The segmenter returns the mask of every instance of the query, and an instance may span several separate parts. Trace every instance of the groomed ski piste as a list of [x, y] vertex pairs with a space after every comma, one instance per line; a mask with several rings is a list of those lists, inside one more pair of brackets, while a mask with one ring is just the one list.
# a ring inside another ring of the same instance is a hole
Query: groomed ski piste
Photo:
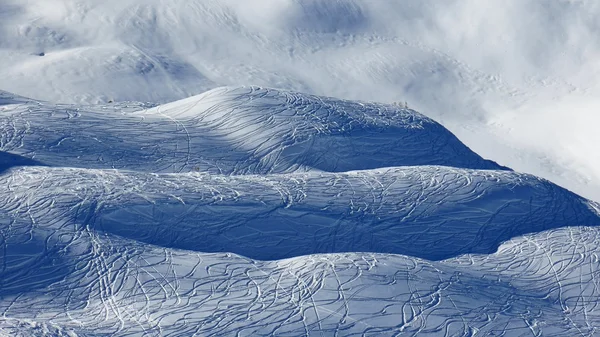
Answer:
[[158, 107], [140, 103], [123, 103], [99, 106], [57, 105], [4, 93], [0, 94], [0, 336], [368, 336], [416, 335], [424, 336], [593, 336], [600, 325], [599, 290], [600, 206], [544, 179], [514, 171], [478, 156], [441, 125], [415, 111], [392, 105], [350, 101], [259, 87], [224, 87]]

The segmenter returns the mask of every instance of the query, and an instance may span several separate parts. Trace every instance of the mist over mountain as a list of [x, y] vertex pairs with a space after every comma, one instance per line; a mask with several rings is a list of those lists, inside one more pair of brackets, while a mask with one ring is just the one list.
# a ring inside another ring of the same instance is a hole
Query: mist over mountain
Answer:
[[600, 40], [600, 5], [592, 1], [496, 1], [220, 0], [216, 1], [112, 0], [5, 0], [0, 3], [0, 301], [0, 336], [391, 336], [395, 335], [444, 336], [593, 336], [600, 326], [598, 281], [600, 224], [600, 161], [597, 107]]

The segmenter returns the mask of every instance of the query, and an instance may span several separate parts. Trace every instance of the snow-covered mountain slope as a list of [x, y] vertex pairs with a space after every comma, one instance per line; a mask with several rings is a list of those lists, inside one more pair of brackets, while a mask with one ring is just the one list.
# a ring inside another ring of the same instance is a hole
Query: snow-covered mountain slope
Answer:
[[414, 0], [391, 2], [347, 0], [340, 1], [318, 0], [203, 1], [129, 0], [2, 0], [0, 7], [0, 88], [33, 98], [65, 103], [104, 103], [108, 101], [149, 101], [162, 103], [196, 95], [206, 90], [225, 85], [252, 84], [350, 99], [386, 102], [401, 101], [439, 121], [479, 154], [518, 170], [542, 176], [585, 196], [600, 200], [600, 135], [596, 132], [599, 89], [598, 85], [600, 45], [597, 21], [600, 11], [597, 1], [477, 0], [454, 1]]
[[[283, 195], [274, 196], [266, 177], [217, 177], [208, 182], [197, 175], [159, 175], [75, 169], [22, 168], [3, 175], [0, 212], [2, 234], [0, 310], [6, 318], [0, 326], [3, 332], [11, 335], [84, 336], [162, 335], [167, 336], [212, 335], [393, 335], [401, 332], [428, 336], [451, 335], [512, 335], [593, 336], [600, 321], [597, 271], [600, 265], [597, 255], [600, 233], [598, 227], [559, 228], [514, 239], [501, 245], [497, 253], [486, 255], [466, 255], [438, 262], [397, 254], [352, 253], [302, 256], [273, 261], [259, 261], [228, 253], [207, 253], [203, 250], [229, 235], [247, 244], [238, 249], [263, 257], [302, 234], [306, 224], [323, 227], [312, 236], [316, 246], [334, 244], [335, 237], [320, 237], [330, 230], [323, 219], [314, 221], [319, 214], [332, 214], [327, 210], [306, 209], [308, 202], [286, 209]], [[369, 248], [385, 250], [395, 239], [402, 241], [402, 222], [410, 222], [410, 243], [430, 251], [444, 250], [449, 241], [466, 245], [471, 227], [480, 230], [480, 240], [491, 239], [494, 226], [507, 225], [507, 230], [522, 230], [509, 220], [577, 218], [580, 224], [598, 224], [599, 218], [584, 210], [580, 201], [555, 186], [554, 193], [533, 196], [531, 213], [513, 206], [522, 198], [520, 186], [498, 215], [472, 216], [476, 205], [466, 197], [432, 211], [438, 215], [406, 217], [401, 210], [395, 219], [390, 213], [378, 245]], [[294, 224], [261, 222], [262, 228], [240, 230], [227, 225], [236, 217], [247, 219], [263, 215], [265, 211], [297, 213]], [[103, 228], [112, 207], [136, 216], [119, 218], [127, 228]], [[362, 223], [375, 228], [382, 223], [351, 221], [348, 214], [337, 222], [339, 232], [351, 232]], [[320, 184], [321, 191], [366, 194], [351, 188], [349, 177], [342, 188]], [[323, 205], [341, 208], [343, 195], [320, 200]], [[458, 220], [443, 221], [444, 214], [448, 217], [468, 215], [469, 224], [458, 228]], [[269, 245], [270, 232], [287, 232], [276, 247]], [[484, 197], [479, 207], [502, 203], [502, 198]], [[196, 251], [173, 249], [180, 242], [192, 243]], [[207, 234], [217, 226], [215, 219], [221, 218], [222, 233]], [[351, 202], [346, 205], [347, 212], [364, 212]], [[566, 198], [571, 200], [554, 200], [543, 208], [538, 205], [548, 198]], [[254, 178], [258, 186], [247, 197], [247, 187]], [[433, 239], [438, 232], [443, 242], [426, 241], [427, 233]], [[358, 238], [349, 234], [339, 239], [340, 243]], [[145, 208], [131, 206], [146, 197]], [[159, 242], [163, 246], [144, 243], [146, 237]], [[237, 190], [222, 185], [231, 178]], [[507, 190], [488, 181], [489, 189]], [[367, 171], [347, 174], [366, 177]], [[354, 247], [363, 247], [364, 236]], [[457, 188], [450, 180], [446, 188]], [[309, 187], [306, 198], [314, 198]], [[403, 176], [389, 171], [386, 176]], [[454, 237], [443, 234], [455, 230]], [[201, 212], [209, 218], [196, 218]], [[170, 226], [157, 227], [156, 222]]]
[[503, 169], [498, 164], [483, 159], [468, 148], [446, 129], [434, 121], [414, 111], [383, 104], [353, 102], [256, 87], [227, 87], [215, 89], [204, 94], [142, 111], [130, 111], [142, 108], [137, 104], [106, 106], [101, 108], [58, 105], [36, 102], [0, 106], [0, 151], [15, 153], [33, 159], [50, 166], [72, 166], [88, 168], [112, 168], [156, 172], [179, 172], [200, 171], [226, 174], [259, 173], [278, 173], [312, 169], [333, 172], [405, 165], [444, 165], [464, 168]]
[[254, 336], [258, 335], [381, 336], [404, 334], [426, 336], [513, 335], [592, 336], [600, 326], [598, 282], [600, 222], [600, 206], [544, 179], [508, 170], [477, 155], [439, 124], [415, 111], [384, 104], [356, 102], [256, 87], [225, 87], [183, 100], [154, 107], [136, 102], [97, 106], [57, 105], [4, 93], [0, 94], [0, 335], [15, 336]]

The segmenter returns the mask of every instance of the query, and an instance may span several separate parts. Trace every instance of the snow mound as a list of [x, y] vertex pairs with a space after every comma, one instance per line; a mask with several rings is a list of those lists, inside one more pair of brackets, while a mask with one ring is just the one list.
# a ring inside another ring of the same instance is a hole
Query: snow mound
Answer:
[[[272, 260], [319, 253], [354, 252], [396, 253], [432, 260], [439, 260], [467, 253], [492, 253], [504, 241], [519, 235], [567, 226], [600, 226], [600, 217], [589, 208], [587, 201], [549, 182], [532, 176], [505, 171], [470, 170], [430, 166], [420, 166], [340, 173], [314, 173], [250, 176], [213, 176], [205, 174], [175, 174], [149, 175], [142, 173], [78, 169], [22, 168], [0, 178], [0, 193], [8, 198], [0, 198], [0, 209], [23, 209], [31, 216], [66, 221], [61, 226], [79, 228], [84, 225], [91, 229], [167, 248], [176, 248], [207, 252], [232, 252], [255, 259]], [[49, 202], [61, 206], [48, 207]]]
[[278, 173], [313, 170], [336, 172], [394, 166], [419, 165], [444, 165], [463, 168], [502, 169], [498, 164], [483, 159], [463, 144], [450, 132], [434, 121], [414, 111], [383, 104], [354, 102], [277, 90], [254, 87], [224, 87], [180, 101], [137, 112], [134, 105], [121, 104], [102, 108], [39, 104], [13, 106], [0, 112], [0, 129], [3, 134], [0, 144], [0, 149], [26, 156], [34, 154], [37, 160], [51, 166], [72, 166], [86, 168], [113, 168], [157, 172], [203, 171], [223, 174]]

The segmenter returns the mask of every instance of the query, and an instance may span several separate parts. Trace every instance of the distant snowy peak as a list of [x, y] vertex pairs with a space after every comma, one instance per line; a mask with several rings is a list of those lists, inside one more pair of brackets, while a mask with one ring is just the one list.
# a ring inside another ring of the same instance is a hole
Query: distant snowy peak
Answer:
[[436, 122], [414, 111], [386, 104], [356, 102], [256, 87], [223, 87], [200, 95], [146, 110], [131, 112], [136, 106], [119, 104], [96, 107], [36, 104], [8, 106], [0, 112], [0, 129], [3, 133], [0, 150], [33, 158], [49, 166], [69, 166], [91, 168], [112, 168], [158, 172], [179, 172], [200, 171], [225, 174], [245, 174], [278, 173], [313, 170], [336, 172], [397, 166], [424, 165], [440, 165], [479, 169], [504, 169], [495, 163], [483, 159], [459, 141], [453, 134]]

